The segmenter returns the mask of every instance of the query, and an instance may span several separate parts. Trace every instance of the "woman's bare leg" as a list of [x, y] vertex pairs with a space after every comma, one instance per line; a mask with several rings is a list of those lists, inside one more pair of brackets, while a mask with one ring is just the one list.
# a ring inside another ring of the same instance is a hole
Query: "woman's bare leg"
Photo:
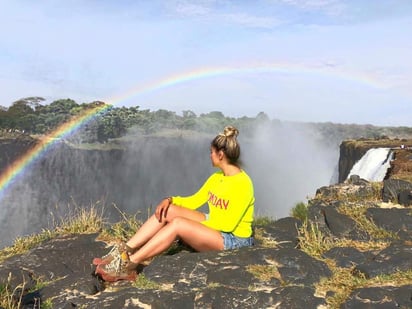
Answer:
[[165, 225], [154, 235], [138, 250], [130, 256], [130, 260], [134, 263], [138, 264], [148, 259], [161, 253], [170, 247], [171, 244], [179, 237], [190, 246], [197, 251], [222, 250], [224, 246], [222, 237], [220, 232], [207, 227], [197, 221], [183, 217], [176, 217], [169, 222], [169, 223]]
[[167, 224], [177, 217], [183, 217], [195, 221], [199, 222], [205, 220], [205, 215], [201, 212], [184, 208], [174, 205], [170, 205], [169, 209], [168, 209], [166, 218], [160, 222], [157, 219], [153, 214], [126, 243], [130, 248], [139, 248], [147, 242]]

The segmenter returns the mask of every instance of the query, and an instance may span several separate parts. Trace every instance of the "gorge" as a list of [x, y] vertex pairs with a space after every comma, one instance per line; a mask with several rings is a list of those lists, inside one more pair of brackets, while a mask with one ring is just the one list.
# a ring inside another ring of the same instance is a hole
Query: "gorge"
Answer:
[[[0, 203], [0, 220], [1, 228], [0, 247], [10, 245], [16, 237], [37, 232], [64, 219], [74, 205], [82, 207], [98, 206], [109, 220], [116, 221], [121, 217], [117, 209], [130, 214], [138, 213], [141, 218], [146, 218], [148, 212], [163, 196], [176, 195], [188, 195], [196, 191], [199, 185], [213, 171], [209, 157], [209, 145], [212, 135], [177, 130], [172, 132], [149, 136], [131, 136], [104, 144], [75, 144], [63, 140], [56, 143], [26, 169], [8, 189], [2, 191]], [[239, 136], [241, 146], [243, 166], [254, 180], [257, 203], [256, 211], [257, 215], [279, 218], [289, 215], [290, 210], [295, 204], [306, 200], [307, 196], [313, 194], [318, 187], [332, 182], [336, 175], [339, 152], [338, 145], [331, 147], [316, 136], [314, 132], [297, 128], [293, 126], [284, 125], [274, 128], [260, 127], [251, 138]], [[37, 141], [27, 136], [21, 136], [17, 138], [0, 140], [0, 170], [34, 145]]]
[[[314, 197], [309, 199], [306, 216], [286, 217], [264, 223], [257, 221], [255, 227], [257, 241], [254, 247], [222, 252], [195, 253], [179, 247], [155, 258], [143, 266], [136, 282], [121, 282], [114, 284], [106, 284], [93, 274], [93, 270], [89, 265], [91, 258], [105, 254], [107, 244], [100, 234], [68, 233], [47, 239], [19, 254], [9, 255], [7, 250], [0, 251], [3, 257], [0, 266], [0, 284], [12, 293], [11, 302], [21, 303], [21, 308], [39, 308], [41, 303], [56, 308], [129, 308], [304, 308], [410, 308], [412, 304], [412, 212], [412, 182], [408, 181], [412, 174], [412, 148], [396, 148], [397, 140], [348, 140], [341, 144], [341, 152], [355, 155], [339, 157], [339, 166], [346, 166], [348, 173], [352, 167], [347, 163], [359, 161], [370, 148], [387, 147], [392, 142], [393, 158], [384, 181], [370, 182], [354, 174], [339, 184], [325, 185], [317, 189]], [[365, 164], [375, 170], [373, 164]]]

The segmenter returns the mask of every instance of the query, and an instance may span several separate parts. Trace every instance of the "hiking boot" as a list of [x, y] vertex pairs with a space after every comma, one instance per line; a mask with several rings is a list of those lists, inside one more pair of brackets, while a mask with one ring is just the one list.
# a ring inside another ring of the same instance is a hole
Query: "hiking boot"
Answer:
[[127, 247], [125, 243], [124, 242], [120, 242], [112, 246], [111, 250], [105, 255], [100, 258], [94, 258], [92, 262], [93, 265], [108, 264], [116, 258], [114, 257], [120, 256], [122, 253], [127, 251]]
[[137, 274], [135, 269], [130, 269], [130, 266], [135, 266], [129, 259], [127, 252], [123, 252], [122, 254], [116, 256], [110, 263], [106, 264], [101, 264], [97, 265], [96, 269], [95, 274], [100, 276], [104, 281], [109, 282], [113, 282], [121, 280], [127, 280], [132, 281], [136, 280]]

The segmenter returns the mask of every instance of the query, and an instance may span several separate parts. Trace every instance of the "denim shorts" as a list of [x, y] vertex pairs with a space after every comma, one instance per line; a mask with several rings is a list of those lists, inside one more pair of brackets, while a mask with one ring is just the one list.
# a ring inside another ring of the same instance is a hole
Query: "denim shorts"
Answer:
[[231, 233], [221, 232], [224, 242], [224, 250], [242, 248], [240, 247], [253, 246], [254, 244], [254, 238], [252, 237], [247, 237], [245, 238], [236, 236]]

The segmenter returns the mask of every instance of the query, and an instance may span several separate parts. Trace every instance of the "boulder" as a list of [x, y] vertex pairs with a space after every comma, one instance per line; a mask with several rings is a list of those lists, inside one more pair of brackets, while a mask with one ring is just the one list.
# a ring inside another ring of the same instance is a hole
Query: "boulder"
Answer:
[[412, 270], [412, 245], [405, 244], [399, 243], [395, 243], [384, 249], [379, 252], [375, 255], [369, 260], [356, 266], [354, 272], [359, 274], [363, 274], [367, 278], [371, 278], [380, 275], [388, 275], [397, 272], [404, 272]]
[[404, 180], [398, 179], [388, 179], [383, 181], [382, 201], [387, 202], [395, 202], [407, 206], [412, 205], [412, 183]]
[[411, 209], [403, 208], [404, 209], [394, 208], [390, 209], [372, 208], [368, 208], [365, 215], [379, 227], [385, 230], [392, 232], [397, 235], [400, 239], [407, 240], [412, 240], [412, 213]]
[[360, 308], [380, 308], [384, 309], [389, 308], [411, 308], [412, 290], [412, 285], [405, 285], [397, 287], [392, 286], [363, 288], [354, 290], [349, 297], [349, 299], [340, 307], [341, 309]]
[[[52, 299], [53, 308], [70, 308], [85, 306], [89, 308], [99, 308], [103, 307], [120, 308], [130, 306], [158, 308], [198, 308], [211, 307], [230, 308], [234, 307], [251, 308], [265, 308], [275, 304], [280, 308], [299, 307], [305, 303], [313, 308], [325, 303], [325, 299], [314, 296], [314, 284], [324, 277], [329, 277], [331, 273], [326, 264], [317, 260], [298, 249], [288, 248], [268, 248], [256, 247], [225, 251], [198, 253], [183, 251], [173, 255], [164, 255], [156, 257], [142, 271], [140, 275], [156, 285], [156, 288], [140, 289], [127, 282], [121, 282], [107, 285], [94, 275], [90, 262], [94, 256], [102, 255], [106, 249], [104, 243], [95, 240], [96, 235], [79, 235], [60, 237], [50, 240], [24, 254], [7, 259], [0, 267], [0, 284], [7, 285], [13, 290], [30, 278], [31, 285], [25, 285], [19, 295], [23, 295], [22, 306], [29, 309], [47, 299]], [[261, 277], [258, 270], [253, 271], [253, 267], [267, 271], [276, 270], [271, 278]], [[44, 282], [43, 286], [35, 291], [35, 283]]]

